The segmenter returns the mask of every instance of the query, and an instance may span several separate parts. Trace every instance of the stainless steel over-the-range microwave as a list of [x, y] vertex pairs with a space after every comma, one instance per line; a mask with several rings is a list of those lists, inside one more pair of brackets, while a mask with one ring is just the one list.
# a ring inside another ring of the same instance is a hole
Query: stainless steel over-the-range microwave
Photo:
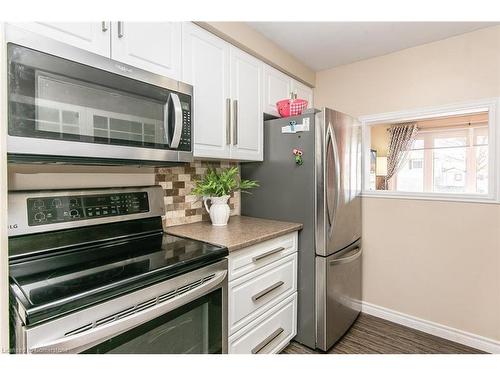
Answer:
[[162, 164], [191, 161], [193, 137], [192, 125], [192, 86], [115, 61], [15, 27], [7, 25], [5, 29], [8, 65], [8, 152], [10, 160], [25, 162], [61, 162], [119, 164], [125, 163], [138, 164]]

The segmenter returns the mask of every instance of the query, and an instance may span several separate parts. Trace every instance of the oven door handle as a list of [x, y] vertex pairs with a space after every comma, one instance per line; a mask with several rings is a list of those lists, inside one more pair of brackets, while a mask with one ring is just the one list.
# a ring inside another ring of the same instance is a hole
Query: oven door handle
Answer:
[[175, 309], [200, 297], [208, 293], [222, 283], [226, 276], [228, 271], [224, 270], [216, 273], [214, 277], [209, 281], [181, 295], [156, 305], [148, 309], [140, 311], [134, 314], [98, 327], [76, 334], [68, 336], [30, 348], [30, 353], [77, 353], [83, 351], [120, 334], [125, 332]]

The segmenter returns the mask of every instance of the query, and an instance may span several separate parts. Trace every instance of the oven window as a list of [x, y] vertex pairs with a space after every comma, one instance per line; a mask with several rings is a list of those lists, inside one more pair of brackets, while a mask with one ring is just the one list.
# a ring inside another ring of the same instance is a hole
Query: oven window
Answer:
[[222, 290], [219, 289], [177, 309], [91, 348], [84, 352], [94, 354], [105, 353], [128, 354], [205, 354], [222, 353], [222, 342], [223, 338], [222, 331]]
[[[8, 44], [9, 66], [9, 134], [16, 136], [139, 147], [168, 149], [168, 137], [165, 133], [166, 105], [171, 91], [163, 88], [50, 55], [12, 44]], [[183, 101], [190, 102], [187, 96], [179, 94]]]

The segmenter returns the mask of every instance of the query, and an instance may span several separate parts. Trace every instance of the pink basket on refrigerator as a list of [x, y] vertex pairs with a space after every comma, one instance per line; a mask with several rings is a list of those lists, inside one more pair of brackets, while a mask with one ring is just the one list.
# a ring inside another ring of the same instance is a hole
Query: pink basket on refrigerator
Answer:
[[285, 99], [277, 102], [276, 105], [278, 112], [281, 117], [285, 117], [301, 115], [304, 109], [306, 109], [308, 104], [307, 100], [301, 99]]

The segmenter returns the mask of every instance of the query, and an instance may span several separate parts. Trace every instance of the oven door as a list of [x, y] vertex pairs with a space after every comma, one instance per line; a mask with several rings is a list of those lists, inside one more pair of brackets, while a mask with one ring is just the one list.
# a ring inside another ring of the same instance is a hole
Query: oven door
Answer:
[[216, 290], [172, 311], [95, 346], [83, 352], [97, 354], [105, 353], [128, 354], [219, 354], [223, 352], [222, 337], [222, 288]]
[[106, 302], [26, 330], [25, 341], [26, 351], [32, 353], [115, 353], [140, 354], [227, 353], [227, 259], [219, 262]]
[[192, 87], [106, 58], [28, 33], [19, 34], [9, 29], [7, 35], [8, 77], [8, 152], [12, 155], [34, 155], [67, 158], [92, 158], [121, 160], [166, 161], [186, 161], [191, 155], [191, 101]]

